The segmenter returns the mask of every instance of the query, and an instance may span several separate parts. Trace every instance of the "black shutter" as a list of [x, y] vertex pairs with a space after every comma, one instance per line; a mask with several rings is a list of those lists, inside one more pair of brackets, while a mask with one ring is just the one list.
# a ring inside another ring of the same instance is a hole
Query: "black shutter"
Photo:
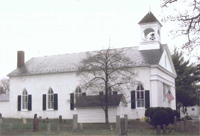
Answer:
[[21, 95], [18, 95], [18, 111], [21, 111]]
[[28, 111], [31, 111], [32, 109], [32, 95], [28, 95]]
[[43, 110], [46, 110], [46, 94], [43, 94]]
[[54, 110], [58, 110], [58, 94], [54, 94]]
[[131, 109], [135, 109], [136, 108], [135, 97], [135, 91], [131, 91]]
[[150, 106], [150, 97], [149, 90], [145, 90], [145, 108], [149, 108]]
[[74, 110], [74, 93], [70, 93], [70, 109], [73, 110]]

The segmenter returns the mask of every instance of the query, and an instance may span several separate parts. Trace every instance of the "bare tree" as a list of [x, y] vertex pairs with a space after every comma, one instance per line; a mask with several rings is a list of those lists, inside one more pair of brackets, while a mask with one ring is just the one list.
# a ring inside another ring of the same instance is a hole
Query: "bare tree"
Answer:
[[134, 70], [130, 64], [133, 62], [129, 59], [131, 58], [126, 57], [124, 48], [120, 49], [111, 49], [109, 48], [105, 50], [102, 50], [90, 53], [87, 53], [87, 57], [81, 61], [81, 62], [78, 66], [78, 70], [77, 75], [81, 77], [81, 84], [82, 88], [91, 94], [96, 94], [100, 92], [105, 92], [105, 98], [100, 100], [103, 100], [104, 105], [102, 105], [102, 107], [105, 113], [105, 122], [107, 123], [109, 122], [108, 117], [108, 106], [109, 96], [108, 98], [109, 91], [117, 91], [124, 95], [126, 99], [127, 95], [127, 90], [130, 90], [130, 87], [134, 86], [136, 82], [135, 76], [136, 78], [137, 74]]
[[3, 86], [0, 85], [0, 94], [5, 94], [5, 92]]
[[187, 37], [187, 41], [182, 47], [183, 49], [187, 49], [190, 54], [192, 51], [196, 53], [196, 58], [197, 56], [199, 60], [200, 58], [198, 52], [196, 52], [200, 45], [200, 36], [199, 38], [200, 30], [200, 1], [198, 0], [161, 0], [162, 2], [161, 4], [164, 9], [167, 8], [167, 10], [172, 9], [170, 10], [174, 10], [174, 13], [169, 15], [162, 20], [166, 21], [168, 20], [172, 21], [176, 21], [178, 22], [180, 27], [179, 26], [178, 30], [172, 30], [172, 32], [174, 32], [176, 36], [185, 36]]
[[2, 78], [0, 81], [2, 84], [2, 88], [3, 86], [4, 91], [9, 93], [10, 91], [10, 82], [9, 78]]

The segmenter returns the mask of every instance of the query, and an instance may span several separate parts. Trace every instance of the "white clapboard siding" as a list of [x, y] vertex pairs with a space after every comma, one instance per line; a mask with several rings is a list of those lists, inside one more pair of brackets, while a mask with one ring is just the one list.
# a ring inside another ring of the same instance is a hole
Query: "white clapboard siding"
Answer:
[[[92, 107], [88, 108], [81, 108], [77, 109], [78, 119], [78, 123], [105, 123], [105, 114], [104, 110], [100, 107], [94, 108], [96, 107], [91, 108]], [[109, 108], [109, 121], [110, 123], [114, 123], [116, 122], [117, 108], [118, 107], [111, 107], [113, 108]]]

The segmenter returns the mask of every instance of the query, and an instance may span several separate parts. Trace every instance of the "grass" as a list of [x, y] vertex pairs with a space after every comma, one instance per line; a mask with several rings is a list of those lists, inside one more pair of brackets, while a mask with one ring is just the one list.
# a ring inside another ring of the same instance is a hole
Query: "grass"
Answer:
[[[75, 132], [72, 131], [72, 120], [66, 120], [66, 122], [61, 124], [59, 124], [59, 120], [57, 119], [50, 119], [49, 122], [51, 125], [51, 132], [47, 133], [47, 124], [45, 123], [40, 123], [39, 128], [39, 132], [32, 132], [33, 128], [33, 119], [27, 119], [27, 124], [23, 124], [23, 123], [22, 119], [7, 119], [3, 118], [3, 123], [1, 126], [1, 134], [4, 135], [22, 135], [20, 136], [29, 135], [35, 135], [39, 136], [48, 135], [79, 135], [77, 136], [84, 135], [91, 135], [89, 136], [96, 135], [94, 136], [101, 135], [117, 135], [117, 133], [115, 130], [115, 125], [116, 124], [112, 123], [108, 125], [100, 123], [98, 124], [83, 124], [83, 131], [79, 130]], [[156, 129], [155, 129], [147, 123], [134, 120], [130, 120], [128, 124], [128, 132], [129, 136], [136, 135], [156, 135]], [[192, 129], [194, 130], [187, 131], [183, 131], [179, 130], [176, 132], [172, 131], [169, 135], [199, 135], [199, 131], [193, 131], [197, 129]], [[12, 124], [12, 129], [8, 129], [10, 124]], [[169, 128], [168, 129], [173, 127], [172, 125], [167, 127]], [[111, 130], [110, 126], [112, 126], [114, 130]], [[59, 130], [58, 132], [58, 128], [59, 126]]]

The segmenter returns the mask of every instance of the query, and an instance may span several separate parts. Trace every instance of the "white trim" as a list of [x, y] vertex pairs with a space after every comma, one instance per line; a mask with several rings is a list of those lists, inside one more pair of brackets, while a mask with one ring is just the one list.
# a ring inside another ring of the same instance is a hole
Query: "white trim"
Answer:
[[53, 109], [46, 109], [46, 111], [56, 111]]
[[158, 68], [159, 69], [165, 73], [173, 77], [174, 78], [178, 77], [177, 76], [176, 74], [172, 73], [166, 69], [164, 68], [160, 65], [152, 65], [149, 67], [154, 68]]
[[[144, 87], [142, 83], [140, 83], [136, 86], [135, 93], [135, 102], [136, 106], [135, 104], [135, 109], [144, 109], [145, 108], [145, 91]], [[138, 99], [137, 96], [137, 92], [143, 92], [143, 99]], [[144, 102], [144, 104], [143, 102], [144, 106], [142, 107], [138, 107], [138, 100], [140, 100]], [[143, 90], [140, 90], [140, 87], [139, 90], [138, 89], [137, 91], [138, 85], [142, 85]]]
[[[135, 109], [145, 109], [145, 105], [144, 107], [137, 107], [137, 104]], [[134, 110], [133, 108], [132, 110]]]
[[[23, 110], [24, 111], [28, 111], [28, 92], [25, 87], [22, 92], [21, 99], [21, 112]], [[27, 101], [25, 103], [24, 99], [26, 96]], [[24, 108], [24, 104], [26, 104], [27, 108]], [[24, 92], [26, 92], [26, 95], [24, 95]]]
[[[175, 72], [173, 73], [176, 77], [175, 78], [177, 77], [177, 75], [173, 62], [171, 55], [169, 51], [168, 46], [165, 47], [163, 53], [165, 51], [167, 55], [168, 59], [170, 63], [171, 69], [172, 67], [172, 72]], [[162, 53], [162, 55], [163, 55], [163, 54]], [[162, 56], [161, 55], [161, 57], [162, 57]], [[160, 62], [159, 61], [159, 63], [160, 63]]]
[[[164, 78], [156, 73], [149, 75], [152, 76], [157, 76], [155, 77], [150, 77], [150, 81], [161, 81], [163, 83], [171, 85], [169, 86], [175, 87], [175, 83], [171, 81]], [[158, 77], [160, 78], [157, 78]]]
[[[47, 110], [54, 110], [54, 96], [54, 92], [52, 88], [50, 87], [47, 93]], [[49, 101], [49, 95], [52, 96], [53, 96], [53, 101]], [[53, 108], [49, 108], [49, 104], [49, 103], [53, 103], [53, 105], [50, 105], [50, 107], [53, 107]], [[49, 94], [49, 93], [51, 89], [52, 93]]]

